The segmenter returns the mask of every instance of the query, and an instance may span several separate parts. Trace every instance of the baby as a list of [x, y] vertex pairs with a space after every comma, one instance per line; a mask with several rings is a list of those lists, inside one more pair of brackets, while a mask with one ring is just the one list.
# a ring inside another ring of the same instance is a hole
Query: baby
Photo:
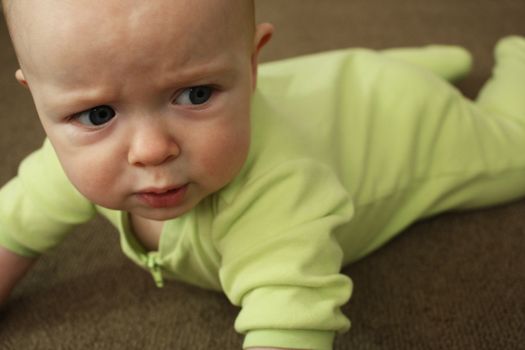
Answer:
[[525, 195], [525, 39], [516, 36], [502, 40], [496, 50], [497, 69], [475, 103], [468, 100], [448, 83], [468, 73], [471, 57], [461, 48], [440, 46], [379, 52], [361, 49], [343, 50], [267, 64], [258, 72], [258, 54], [273, 34], [270, 23], [255, 25], [252, 0], [165, 0], [147, 1], [93, 0], [58, 1], [4, 0], [3, 5], [20, 66], [15, 78], [30, 91], [47, 137], [42, 147], [22, 161], [18, 175], [0, 190], [0, 301], [4, 301], [37, 256], [59, 244], [71, 229], [100, 213], [117, 227], [125, 255], [150, 272], [159, 287], [169, 278], [224, 292], [232, 303], [242, 307], [234, 328], [245, 335], [244, 349], [331, 349], [335, 333], [348, 330], [350, 323], [340, 310], [352, 293], [352, 281], [339, 270], [376, 249], [414, 221], [446, 210], [471, 208], [500, 203]]

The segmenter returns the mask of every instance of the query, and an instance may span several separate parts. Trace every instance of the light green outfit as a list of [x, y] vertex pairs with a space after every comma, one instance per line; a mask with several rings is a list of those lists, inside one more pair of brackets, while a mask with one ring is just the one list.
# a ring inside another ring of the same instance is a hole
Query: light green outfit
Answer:
[[165, 223], [158, 252], [146, 253], [130, 232], [128, 214], [95, 206], [81, 196], [67, 180], [49, 142], [22, 162], [18, 177], [9, 182], [0, 192], [0, 244], [17, 253], [32, 256], [51, 249], [75, 226], [92, 218], [98, 210], [119, 229], [123, 251], [133, 260], [150, 270], [160, 286], [163, 278], [173, 278], [207, 288], [224, 291], [233, 304], [243, 306], [235, 324], [237, 331], [247, 334], [244, 346], [266, 346], [330, 350], [335, 333], [346, 331], [350, 324], [339, 308], [349, 300], [352, 289], [351, 280], [340, 272], [342, 266], [360, 258], [382, 245], [415, 220], [454, 208], [464, 209], [509, 201], [525, 194], [525, 39], [511, 36], [498, 44], [495, 73], [475, 103], [466, 99], [442, 78], [453, 80], [466, 74], [470, 66], [470, 56], [462, 48], [437, 46], [420, 49], [394, 50], [380, 53], [362, 49], [345, 50], [303, 57], [264, 65], [260, 70], [259, 86], [253, 101], [252, 127], [253, 133], [250, 155], [241, 172], [227, 187], [204, 200], [189, 213]]

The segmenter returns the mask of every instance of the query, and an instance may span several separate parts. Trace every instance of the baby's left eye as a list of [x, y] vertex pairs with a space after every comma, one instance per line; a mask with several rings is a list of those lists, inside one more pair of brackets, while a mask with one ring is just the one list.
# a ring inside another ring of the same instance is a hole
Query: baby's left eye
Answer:
[[210, 99], [214, 92], [214, 88], [207, 86], [197, 86], [185, 89], [178, 95], [175, 101], [176, 104], [183, 105], [200, 105], [206, 103]]

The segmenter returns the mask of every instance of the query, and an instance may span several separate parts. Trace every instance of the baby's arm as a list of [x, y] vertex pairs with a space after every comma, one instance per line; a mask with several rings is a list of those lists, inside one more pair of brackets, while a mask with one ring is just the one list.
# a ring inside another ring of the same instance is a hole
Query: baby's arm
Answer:
[[0, 306], [4, 304], [9, 296], [12, 290], [19, 281], [34, 263], [35, 259], [24, 257], [16, 254], [0, 246]]
[[59, 244], [74, 227], [90, 220], [96, 214], [94, 205], [81, 195], [68, 180], [49, 141], [46, 139], [42, 148], [34, 152], [23, 160], [19, 167], [17, 176], [4, 185], [0, 190], [0, 304], [5, 302], [12, 289], [30, 267], [35, 257], [48, 251], [55, 246]]

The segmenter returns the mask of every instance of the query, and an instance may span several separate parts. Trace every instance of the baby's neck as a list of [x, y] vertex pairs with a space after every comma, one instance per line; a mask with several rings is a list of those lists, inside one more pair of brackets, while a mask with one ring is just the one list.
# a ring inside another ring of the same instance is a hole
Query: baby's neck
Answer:
[[164, 223], [163, 221], [158, 221], [146, 219], [136, 215], [130, 214], [130, 221], [131, 229], [137, 239], [143, 246], [147, 251], [157, 251], [159, 247], [159, 243]]

